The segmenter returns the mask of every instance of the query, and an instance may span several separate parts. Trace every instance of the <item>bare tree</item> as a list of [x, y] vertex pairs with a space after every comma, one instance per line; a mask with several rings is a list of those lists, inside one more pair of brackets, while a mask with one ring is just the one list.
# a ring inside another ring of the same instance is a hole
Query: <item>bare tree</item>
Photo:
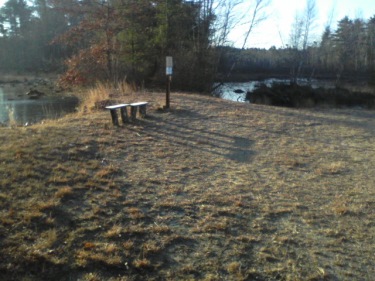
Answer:
[[243, 36], [242, 50], [246, 47], [250, 35], [254, 28], [267, 18], [268, 16], [265, 11], [266, 7], [271, 3], [271, 0], [254, 0], [250, 1], [246, 0], [217, 0], [214, 9], [215, 14], [217, 17], [215, 25], [215, 43], [219, 46], [225, 45], [229, 42], [228, 38], [230, 33], [232, 31], [240, 26], [245, 26], [246, 31]]
[[305, 50], [307, 49], [309, 42], [312, 29], [313, 30], [315, 22], [317, 18], [317, 9], [316, 0], [306, 0], [306, 7], [305, 12], [303, 38], [303, 42], [302, 49]]
[[[307, 59], [308, 54], [307, 50], [310, 44], [310, 40], [311, 34], [315, 26], [315, 22], [317, 18], [317, 9], [316, 0], [306, 0], [306, 6], [303, 14], [297, 13], [294, 20], [291, 31], [290, 36], [290, 42], [292, 49], [292, 68], [291, 72], [292, 78], [292, 82], [296, 83], [299, 76], [302, 70], [303, 65]], [[303, 51], [298, 51], [300, 49]]]
[[[248, 27], [245, 34], [244, 35], [244, 40], [242, 46], [242, 50], [246, 47], [248, 40], [254, 28], [262, 22], [267, 19], [268, 16], [265, 10], [271, 2], [273, 0], [255, 0], [253, 5], [250, 4], [241, 17], [241, 21], [244, 25], [248, 25]], [[234, 61], [229, 71], [226, 76], [229, 77], [238, 62], [238, 58], [237, 61]], [[250, 18], [248, 17], [250, 14]]]
[[218, 46], [222, 46], [228, 44], [228, 37], [231, 31], [238, 26], [242, 19], [240, 14], [236, 13], [236, 8], [244, 2], [244, 0], [222, 0], [217, 2], [217, 7], [216, 5], [215, 13], [218, 17], [215, 26], [215, 30], [217, 30], [216, 38], [215, 43]]
[[[265, 20], [266, 20], [268, 16], [265, 11], [265, 9], [271, 2], [271, 0], [255, 0], [255, 2], [254, 6], [250, 6], [248, 12], [246, 13], [250, 13], [250, 21], [247, 22], [248, 26], [248, 28], [245, 34], [244, 41], [242, 47], [242, 49], [244, 49], [246, 45], [250, 35], [255, 27]], [[252, 9], [253, 7], [252, 12], [251, 11], [251, 7]], [[247, 18], [247, 16], [244, 17]]]
[[296, 13], [294, 21], [292, 25], [290, 36], [290, 44], [292, 48], [306, 50], [310, 42], [311, 33], [314, 27], [317, 16], [317, 11], [316, 0], [306, 0], [306, 7], [303, 13]]
[[295, 49], [299, 49], [301, 45], [301, 38], [302, 40], [304, 22], [303, 17], [297, 12], [295, 16], [294, 20], [292, 24], [290, 35], [290, 44], [291, 48]]

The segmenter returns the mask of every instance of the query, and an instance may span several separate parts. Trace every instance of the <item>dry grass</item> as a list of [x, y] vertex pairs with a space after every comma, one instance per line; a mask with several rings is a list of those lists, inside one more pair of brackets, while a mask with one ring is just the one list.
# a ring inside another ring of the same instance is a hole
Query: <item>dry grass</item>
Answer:
[[82, 90], [77, 92], [78, 96], [81, 101], [79, 110], [77, 111], [80, 113], [89, 113], [101, 109], [105, 106], [110, 104], [114, 104], [120, 101], [126, 97], [127, 98], [135, 93], [135, 86], [122, 81], [115, 85], [114, 87], [112, 83], [105, 83], [101, 82], [93, 87], [86, 90]]
[[170, 112], [158, 110], [164, 101], [164, 93], [131, 93], [119, 100], [123, 102], [149, 100], [148, 118], [113, 128], [108, 111], [87, 112], [25, 128], [0, 128], [0, 280], [372, 280], [375, 273], [373, 254], [375, 250], [375, 179], [374, 175], [375, 155], [375, 111], [343, 109], [296, 110], [234, 103], [203, 96], [173, 93]]

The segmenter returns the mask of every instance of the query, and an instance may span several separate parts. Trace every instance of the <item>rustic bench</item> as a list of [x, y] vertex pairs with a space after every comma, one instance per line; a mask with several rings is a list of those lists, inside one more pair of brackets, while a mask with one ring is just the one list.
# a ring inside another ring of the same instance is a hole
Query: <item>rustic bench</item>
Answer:
[[132, 103], [130, 104], [131, 108], [131, 116], [132, 120], [136, 120], [137, 110], [139, 107], [139, 115], [142, 119], [143, 118], [146, 116], [146, 107], [148, 103], [146, 102], [139, 102], [135, 103]]
[[110, 112], [112, 120], [113, 125], [118, 126], [119, 126], [117, 111], [117, 109], [120, 109], [122, 122], [125, 123], [129, 121], [128, 114], [127, 115], [127, 110], [126, 108], [131, 105], [129, 104], [116, 104], [118, 105], [106, 106], [105, 108], [110, 110]]
[[105, 108], [110, 110], [110, 112], [112, 120], [113, 125], [118, 126], [119, 126], [118, 118], [117, 109], [120, 109], [122, 122], [125, 123], [129, 122], [129, 118], [127, 110], [127, 106], [128, 108], [130, 105], [131, 111], [131, 119], [132, 121], [136, 120], [136, 118], [138, 107], [139, 109], [139, 116], [143, 119], [146, 115], [146, 107], [148, 103], [149, 102], [136, 102], [138, 103], [124, 104], [119, 104], [115, 105], [107, 106]]

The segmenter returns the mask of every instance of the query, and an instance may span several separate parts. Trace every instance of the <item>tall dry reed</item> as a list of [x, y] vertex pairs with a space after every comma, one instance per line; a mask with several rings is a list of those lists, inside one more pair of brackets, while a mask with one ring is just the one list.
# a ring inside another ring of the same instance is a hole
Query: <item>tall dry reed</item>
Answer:
[[135, 86], [123, 81], [122, 81], [114, 85], [114, 84], [110, 83], [98, 82], [94, 87], [80, 93], [79, 96], [81, 103], [78, 112], [82, 113], [86, 112], [90, 112], [98, 109], [109, 103], [115, 103], [123, 97], [123, 96], [130, 95], [135, 91]]
[[14, 127], [18, 126], [18, 124], [16, 120], [15, 115], [14, 109], [13, 107], [9, 107], [7, 108], [8, 112], [8, 123], [10, 127]]

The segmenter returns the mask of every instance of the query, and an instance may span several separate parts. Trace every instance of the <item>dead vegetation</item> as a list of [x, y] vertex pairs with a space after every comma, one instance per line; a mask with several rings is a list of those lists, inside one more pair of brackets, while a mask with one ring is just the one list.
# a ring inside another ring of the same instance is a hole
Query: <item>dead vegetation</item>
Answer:
[[101, 82], [91, 88], [86, 89], [81, 91], [77, 91], [77, 95], [81, 102], [77, 113], [84, 114], [96, 111], [104, 108], [105, 106], [122, 102], [125, 97], [128, 99], [132, 96], [136, 94], [136, 87], [130, 84], [125, 81], [121, 81], [114, 86], [109, 83], [105, 83]]
[[164, 94], [153, 93], [133, 94], [128, 99], [149, 101], [148, 117], [135, 123], [112, 127], [109, 112], [101, 111], [68, 116], [59, 120], [25, 128], [0, 128], [0, 280], [371, 280], [375, 274], [373, 256], [375, 249], [375, 192], [374, 161], [375, 111], [339, 109], [299, 110], [235, 103], [197, 95], [173, 94], [170, 112], [158, 111], [164, 101]]

